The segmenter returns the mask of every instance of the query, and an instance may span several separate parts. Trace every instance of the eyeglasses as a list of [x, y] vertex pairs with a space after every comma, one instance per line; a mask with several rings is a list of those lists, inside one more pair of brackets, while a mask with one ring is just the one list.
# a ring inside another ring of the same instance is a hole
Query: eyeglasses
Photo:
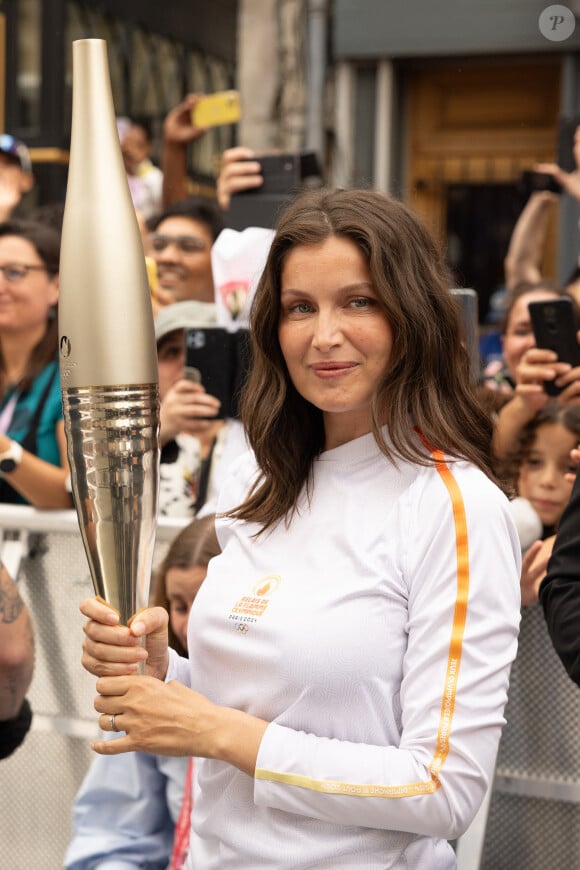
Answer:
[[159, 252], [163, 251], [167, 246], [173, 244], [183, 253], [189, 254], [206, 250], [206, 243], [201, 239], [194, 236], [169, 236], [155, 234], [151, 236], [151, 244], [154, 251]]
[[505, 337], [510, 337], [527, 338], [534, 335], [533, 330], [531, 326], [522, 325], [514, 328], [505, 333]]
[[0, 271], [3, 275], [6, 281], [13, 283], [18, 283], [24, 279], [30, 270], [37, 270], [48, 271], [45, 266], [24, 264], [8, 264], [0, 267]]

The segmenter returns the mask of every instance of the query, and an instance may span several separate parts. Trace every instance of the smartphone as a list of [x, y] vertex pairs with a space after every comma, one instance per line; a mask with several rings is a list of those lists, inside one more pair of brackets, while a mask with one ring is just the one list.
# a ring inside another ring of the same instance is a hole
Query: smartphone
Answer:
[[273, 228], [276, 224], [279, 215], [283, 209], [292, 199], [298, 190], [301, 182], [301, 160], [299, 154], [283, 153], [281, 154], [270, 154], [253, 158], [260, 163], [263, 182], [259, 187], [240, 191], [231, 196], [229, 208], [225, 216], [227, 227], [240, 231], [251, 226], [267, 228]]
[[550, 173], [544, 173], [531, 170], [523, 171], [522, 180], [522, 184], [525, 192], [528, 196], [535, 192], [544, 191], [550, 192], [556, 194], [561, 194], [563, 189], [562, 187]]
[[[571, 299], [564, 297], [557, 299], [535, 302], [528, 305], [533, 330], [537, 347], [549, 349], [556, 353], [559, 361], [566, 362], [574, 366], [580, 366], [580, 348], [576, 336], [578, 326], [574, 306]], [[544, 385], [549, 396], [557, 396], [562, 390], [552, 381], [546, 381]]]
[[227, 90], [201, 97], [192, 108], [191, 114], [192, 124], [196, 127], [205, 128], [236, 123], [241, 119], [241, 109], [239, 92], [235, 90]]
[[218, 418], [235, 418], [239, 416], [238, 402], [240, 392], [250, 367], [250, 354], [249, 331], [242, 329], [235, 332], [230, 332], [220, 327], [212, 326], [186, 330], [185, 336], [186, 348], [186, 372], [195, 370], [207, 393], [219, 399], [221, 403]]
[[451, 289], [452, 294], [460, 306], [460, 317], [465, 347], [469, 355], [470, 367], [470, 376], [473, 383], [478, 383], [481, 371], [481, 362], [479, 346], [478, 301], [476, 290], [469, 288]]

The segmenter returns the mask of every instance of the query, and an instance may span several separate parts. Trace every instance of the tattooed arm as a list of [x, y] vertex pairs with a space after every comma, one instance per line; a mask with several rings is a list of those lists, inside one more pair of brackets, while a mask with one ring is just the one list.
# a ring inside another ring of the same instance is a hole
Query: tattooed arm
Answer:
[[19, 714], [32, 678], [34, 662], [34, 642], [32, 624], [28, 610], [20, 595], [16, 584], [9, 575], [5, 567], [0, 564], [0, 722], [15, 718]]

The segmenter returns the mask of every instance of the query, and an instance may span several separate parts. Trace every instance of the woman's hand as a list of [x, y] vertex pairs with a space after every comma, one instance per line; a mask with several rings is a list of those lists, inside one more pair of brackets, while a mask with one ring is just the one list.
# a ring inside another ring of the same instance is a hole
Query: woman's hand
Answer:
[[206, 133], [206, 128], [200, 128], [195, 126], [192, 121], [192, 109], [203, 95], [196, 93], [190, 93], [185, 97], [183, 101], [171, 109], [167, 114], [164, 120], [163, 129], [164, 143], [169, 143], [188, 144], [198, 139]]
[[222, 157], [220, 169], [216, 184], [218, 202], [222, 209], [227, 210], [229, 207], [231, 195], [242, 191], [261, 186], [263, 182], [260, 163], [253, 150], [240, 146], [224, 150]]
[[131, 621], [129, 626], [120, 625], [119, 613], [97, 597], [82, 601], [80, 607], [81, 611], [88, 619], [83, 628], [85, 635], [83, 646], [82, 663], [86, 670], [97, 677], [113, 675], [135, 675], [141, 662], [146, 662], [146, 674], [164, 681], [169, 662], [168, 643], [168, 615], [164, 608], [158, 607], [146, 609], [138, 613]]
[[162, 683], [149, 677], [135, 676], [120, 677], [102, 677], [97, 682], [98, 695], [94, 703], [95, 708], [100, 714], [99, 725], [103, 731], [111, 731], [111, 715], [115, 716], [115, 730], [124, 731], [126, 735], [114, 741], [104, 741], [94, 744], [93, 748], [104, 754], [116, 754], [126, 751], [140, 751], [163, 755], [212, 757], [212, 740], [219, 725], [221, 709], [202, 696], [176, 681]]
[[[518, 438], [522, 429], [551, 399], [545, 388], [545, 381], [553, 381], [562, 391], [553, 399], [560, 405], [566, 406], [580, 403], [580, 367], [573, 367], [568, 363], [558, 361], [554, 351], [533, 347], [524, 353], [516, 369], [516, 386], [513, 398], [500, 409], [494, 429], [493, 440], [493, 451], [497, 459], [505, 458], [513, 446], [514, 440]], [[576, 335], [580, 344], [580, 330]]]
[[543, 540], [535, 541], [529, 548], [523, 558], [520, 582], [522, 606], [529, 606], [535, 604], [538, 600], [538, 591], [541, 583], [546, 574], [547, 563], [551, 555], [555, 539], [555, 535]]
[[[558, 404], [566, 406], [580, 403], [580, 366], [572, 367], [569, 363], [558, 361], [557, 354], [550, 350], [534, 347], [524, 353], [516, 369], [516, 393], [529, 407], [534, 413], [545, 405], [551, 398], [546, 392], [544, 382], [551, 381], [562, 390], [555, 398]], [[577, 340], [580, 345], [580, 330], [577, 334]]]
[[216, 705], [202, 695], [175, 681], [164, 683], [146, 676], [130, 675], [99, 678], [97, 683], [98, 696], [95, 701], [95, 709], [100, 713], [99, 724], [103, 731], [125, 731], [124, 735], [114, 740], [96, 741], [92, 748], [102, 755], [114, 755], [129, 751], [137, 751], [170, 756], [191, 756], [220, 759], [229, 763], [252, 776], [255, 770], [259, 746], [268, 723], [262, 720], [237, 710]]
[[580, 127], [577, 127], [574, 134], [573, 143], [573, 150], [576, 166], [573, 171], [567, 172], [554, 163], [542, 163], [538, 164], [533, 168], [537, 171], [552, 175], [555, 179], [563, 188], [568, 193], [577, 200], [580, 200]]
[[531, 417], [546, 404], [550, 398], [545, 389], [544, 381], [553, 381], [559, 386], [563, 386], [580, 378], [580, 369], [572, 369], [570, 364], [558, 361], [557, 355], [551, 350], [534, 347], [527, 350], [523, 355], [516, 369], [516, 386], [515, 393], [528, 408]]
[[211, 426], [219, 412], [220, 401], [207, 393], [202, 385], [186, 379], [181, 379], [174, 384], [167, 393], [161, 403], [160, 420], [160, 438], [162, 445], [172, 440], [180, 432], [196, 435], [204, 432]]

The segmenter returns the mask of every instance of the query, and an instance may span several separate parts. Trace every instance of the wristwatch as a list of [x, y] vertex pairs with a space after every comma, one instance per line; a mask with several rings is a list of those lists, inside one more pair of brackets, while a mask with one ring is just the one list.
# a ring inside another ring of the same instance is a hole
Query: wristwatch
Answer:
[[12, 472], [21, 462], [23, 454], [23, 448], [18, 442], [11, 440], [8, 449], [0, 453], [0, 474], [2, 475]]

